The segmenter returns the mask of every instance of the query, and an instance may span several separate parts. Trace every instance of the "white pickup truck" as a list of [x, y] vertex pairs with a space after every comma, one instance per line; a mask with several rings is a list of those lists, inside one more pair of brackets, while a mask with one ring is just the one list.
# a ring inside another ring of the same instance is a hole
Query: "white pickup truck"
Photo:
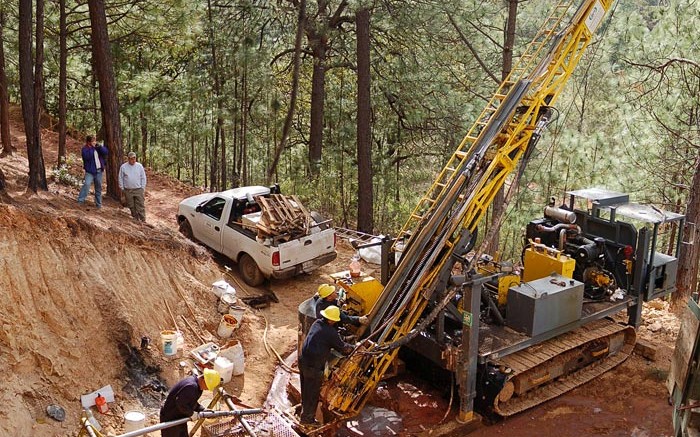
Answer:
[[260, 196], [268, 198], [280, 190], [276, 187], [251, 186], [236, 188], [222, 192], [202, 194], [185, 199], [179, 204], [177, 216], [180, 232], [189, 238], [201, 243], [238, 263], [240, 272], [246, 283], [252, 286], [260, 285], [266, 278], [287, 278], [302, 273], [311, 271], [334, 260], [337, 255], [335, 248], [335, 232], [329, 221], [324, 221], [318, 213], [311, 212], [307, 232], [293, 237], [282, 235], [271, 238], [264, 238], [256, 231], [256, 224], [260, 221], [261, 213]]

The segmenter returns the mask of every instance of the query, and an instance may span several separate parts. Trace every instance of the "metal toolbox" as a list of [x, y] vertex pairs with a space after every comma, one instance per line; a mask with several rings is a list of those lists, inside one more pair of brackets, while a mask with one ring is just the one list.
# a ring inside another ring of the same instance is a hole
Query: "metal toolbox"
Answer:
[[509, 288], [508, 292], [507, 303], [506, 323], [508, 327], [533, 337], [556, 328], [566, 325], [581, 318], [584, 289], [584, 283], [556, 274], [547, 277], [528, 282]]

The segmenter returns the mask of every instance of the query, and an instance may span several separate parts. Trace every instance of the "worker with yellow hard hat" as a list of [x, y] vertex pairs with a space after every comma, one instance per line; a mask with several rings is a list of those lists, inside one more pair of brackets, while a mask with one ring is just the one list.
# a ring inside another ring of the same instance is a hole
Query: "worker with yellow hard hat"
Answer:
[[[321, 317], [321, 311], [331, 306], [336, 306], [340, 307], [338, 300], [338, 293], [336, 287], [330, 284], [324, 283], [319, 286], [316, 295], [314, 296], [315, 304], [315, 313], [317, 319]], [[367, 316], [352, 316], [341, 310], [340, 313], [340, 323], [345, 324], [350, 324], [356, 326], [364, 325], [368, 324], [369, 320]]]
[[[201, 405], [198, 401], [204, 390], [214, 391], [221, 384], [221, 375], [215, 370], [205, 368], [201, 375], [191, 375], [181, 380], [172, 387], [169, 391], [163, 406], [160, 411], [160, 423], [168, 422], [189, 417], [196, 418], [197, 413], [205, 410], [205, 407]], [[188, 433], [187, 424], [185, 423], [161, 430], [161, 437], [188, 437]]]
[[334, 325], [341, 320], [341, 310], [336, 306], [332, 305], [320, 311], [321, 317], [312, 324], [304, 341], [299, 359], [299, 364], [301, 387], [302, 408], [300, 420], [303, 425], [317, 425], [315, 418], [323, 377], [324, 368], [330, 357], [332, 348], [343, 355], [350, 354], [354, 345], [344, 342], [341, 338]]

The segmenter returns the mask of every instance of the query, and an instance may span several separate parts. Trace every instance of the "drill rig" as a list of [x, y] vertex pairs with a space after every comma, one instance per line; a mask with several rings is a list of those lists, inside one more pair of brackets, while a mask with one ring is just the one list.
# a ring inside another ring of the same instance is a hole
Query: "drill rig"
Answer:
[[[336, 362], [320, 394], [323, 406], [337, 421], [358, 415], [401, 349], [412, 352], [453, 375], [460, 392], [459, 421], [471, 421], [475, 407], [504, 416], [516, 413], [567, 391], [623, 361], [633, 349], [643, 301], [674, 291], [676, 258], [656, 252], [657, 235], [669, 223], [683, 223], [680, 215], [647, 208], [644, 215], [621, 194], [591, 190], [570, 193], [570, 205], [557, 207], [550, 205], [543, 219], [531, 222], [526, 235], [524, 277], [472, 250], [477, 240], [477, 227], [499, 190], [507, 183], [516, 187], [520, 174], [539, 138], [555, 114], [553, 106], [611, 6], [612, 0], [583, 0], [572, 16], [573, 0], [559, 1], [509, 76], [503, 82], [408, 219], [391, 249], [402, 254], [385, 285], [369, 277], [351, 278], [342, 273], [335, 276], [348, 295], [349, 309], [369, 315], [370, 323], [355, 333], [364, 341], [350, 355]], [[652, 224], [653, 231], [616, 220], [623, 210]], [[628, 324], [618, 324], [609, 317], [628, 309]], [[607, 290], [622, 288], [624, 297], [611, 303]], [[576, 209], [577, 198], [592, 204], [594, 209]]]

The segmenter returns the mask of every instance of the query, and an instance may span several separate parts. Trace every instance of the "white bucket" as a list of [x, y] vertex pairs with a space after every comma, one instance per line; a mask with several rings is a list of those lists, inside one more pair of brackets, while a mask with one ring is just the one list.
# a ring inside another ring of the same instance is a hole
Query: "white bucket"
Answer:
[[138, 411], [127, 411], [124, 415], [125, 424], [124, 425], [124, 432], [130, 432], [135, 431], [144, 428], [145, 420], [145, 416], [142, 412]]
[[228, 314], [223, 314], [222, 318], [218, 327], [217, 332], [218, 336], [222, 338], [227, 338], [231, 336], [233, 332], [238, 326], [238, 321], [232, 315]]
[[232, 364], [232, 376], [238, 376], [244, 374], [245, 366], [245, 362], [244, 351], [242, 346], [240, 342], [236, 341], [236, 344], [227, 348], [220, 350], [218, 356], [223, 357], [229, 360]]
[[177, 354], [177, 335], [176, 331], [169, 330], [165, 330], [161, 332], [161, 342], [163, 354], [166, 356], [172, 356]]
[[231, 306], [236, 304], [237, 300], [235, 294], [231, 293], [225, 293], [221, 295], [220, 300], [218, 306], [218, 313], [223, 314], [229, 313], [229, 309]]
[[237, 320], [239, 325], [240, 325], [244, 314], [246, 310], [246, 308], [242, 306], [233, 305], [229, 307], [228, 313], [233, 316]]
[[231, 380], [233, 369], [233, 363], [225, 357], [219, 356], [214, 360], [214, 369], [220, 374], [223, 383], [227, 383]]

